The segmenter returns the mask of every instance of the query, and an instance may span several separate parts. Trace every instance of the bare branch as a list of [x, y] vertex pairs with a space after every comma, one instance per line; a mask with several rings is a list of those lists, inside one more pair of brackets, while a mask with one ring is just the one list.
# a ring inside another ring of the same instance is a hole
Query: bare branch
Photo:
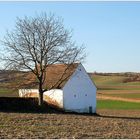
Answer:
[[[71, 64], [77, 62], [81, 62], [84, 58], [83, 51], [83, 47], [81, 47], [77, 46], [75, 42], [72, 41], [72, 35], [70, 31], [64, 28], [63, 21], [60, 17], [56, 17], [56, 16], [52, 14], [48, 15], [45, 13], [41, 13], [43, 14], [38, 15], [35, 17], [26, 17], [22, 19], [18, 18], [17, 19], [15, 28], [10, 32], [7, 32], [6, 36], [4, 37], [3, 44], [5, 48], [3, 55], [3, 59], [2, 59], [5, 64], [6, 68], [13, 69], [26, 70], [30, 71], [35, 75], [38, 80], [39, 91], [41, 95], [42, 95], [44, 91], [43, 88], [43, 84], [47, 78], [46, 71], [48, 67], [48, 66], [59, 63], [67, 64]], [[69, 67], [64, 71], [64, 72], [61, 78], [56, 83], [52, 88], [56, 85], [60, 85], [63, 80], [64, 80], [64, 76]]]

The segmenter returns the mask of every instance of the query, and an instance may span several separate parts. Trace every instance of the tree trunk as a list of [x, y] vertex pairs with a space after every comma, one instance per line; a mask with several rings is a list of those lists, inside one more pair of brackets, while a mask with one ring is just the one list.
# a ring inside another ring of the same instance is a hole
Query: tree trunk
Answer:
[[39, 103], [38, 101], [39, 106], [42, 106], [43, 104], [43, 92], [40, 92], [39, 90]]
[[38, 98], [39, 103], [38, 101], [39, 106], [42, 106], [43, 104], [43, 94], [42, 83], [42, 79], [40, 79], [39, 84], [39, 100]]

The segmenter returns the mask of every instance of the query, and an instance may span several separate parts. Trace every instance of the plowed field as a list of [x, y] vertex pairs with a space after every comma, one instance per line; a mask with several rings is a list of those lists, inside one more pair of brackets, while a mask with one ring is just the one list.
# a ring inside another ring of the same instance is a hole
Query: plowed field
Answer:
[[140, 112], [138, 111], [126, 111], [122, 111], [98, 110], [97, 112], [101, 115], [99, 116], [89, 115], [67, 114], [59, 114], [51, 113], [53, 114], [25, 113], [0, 113], [0, 139], [5, 138], [9, 139], [18, 138], [25, 138], [23, 139], [32, 138], [39, 139], [39, 138], [43, 139], [56, 138], [58, 139], [63, 138], [78, 138], [85, 139], [89, 138], [93, 139], [100, 138], [113, 138], [111, 139], [119, 138], [132, 139], [137, 138], [135, 139], [140, 139]]

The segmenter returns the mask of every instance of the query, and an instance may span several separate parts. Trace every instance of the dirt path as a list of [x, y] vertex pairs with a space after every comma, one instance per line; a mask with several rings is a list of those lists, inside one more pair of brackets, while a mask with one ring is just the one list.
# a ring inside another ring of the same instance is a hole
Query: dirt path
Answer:
[[97, 99], [104, 100], [113, 100], [122, 101], [131, 102], [140, 103], [140, 100], [132, 99], [127, 98], [115, 97], [105, 96], [101, 95], [97, 95]]

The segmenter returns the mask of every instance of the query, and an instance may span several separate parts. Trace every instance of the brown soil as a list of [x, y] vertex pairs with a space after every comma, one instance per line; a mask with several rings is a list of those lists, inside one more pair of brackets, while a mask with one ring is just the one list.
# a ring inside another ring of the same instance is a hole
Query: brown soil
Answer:
[[116, 86], [112, 85], [113, 86], [108, 85], [100, 86], [98, 85], [100, 90], [101, 89], [104, 90], [102, 89], [107, 89], [111, 90], [112, 88], [112, 90], [117, 89], [125, 89], [123, 90], [128, 89], [133, 89], [131, 88], [135, 89], [139, 89], [140, 87], [140, 85], [120, 85]]
[[97, 94], [140, 94], [140, 90], [121, 90], [117, 89], [119, 90], [99, 90], [98, 89]]
[[140, 120], [140, 110], [116, 110], [110, 109], [112, 110], [108, 109], [99, 109], [98, 108], [97, 113], [103, 116], [110, 116], [118, 118], [116, 117], [120, 118], [118, 117], [127, 118], [139, 118]]
[[[138, 113], [140, 117], [140, 112], [138, 111], [132, 112], [127, 111], [123, 112], [124, 111], [117, 111], [117, 112], [110, 110], [112, 111], [106, 110], [96, 110], [98, 111], [96, 112], [100, 114], [100, 116], [87, 115], [69, 114], [58, 114], [54, 113], [50, 114], [28, 113], [0, 113], [0, 139], [5, 138], [9, 139], [18, 138], [25, 138], [23, 139], [32, 138], [39, 139], [39, 138], [43, 139], [56, 138], [58, 139], [63, 138], [77, 138], [85, 139], [89, 138], [93, 139], [100, 138], [109, 138], [113, 139], [118, 138], [132, 139], [137, 138], [135, 139], [140, 139], [140, 119], [137, 115]], [[128, 116], [129, 117], [124, 117], [124, 116]]]
[[122, 101], [131, 102], [140, 103], [140, 99], [132, 99], [126, 98], [116, 97], [112, 97], [104, 95], [97, 95], [97, 99], [102, 100], [115, 100]]

